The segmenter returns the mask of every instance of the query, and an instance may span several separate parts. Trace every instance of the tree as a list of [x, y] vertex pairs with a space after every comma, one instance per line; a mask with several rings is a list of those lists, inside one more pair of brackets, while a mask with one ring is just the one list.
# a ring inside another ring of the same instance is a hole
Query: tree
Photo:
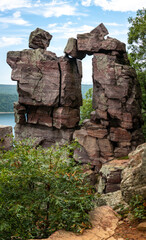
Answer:
[[80, 107], [80, 124], [82, 124], [82, 122], [86, 119], [90, 119], [90, 115], [93, 110], [92, 105], [92, 100], [93, 90], [91, 87], [85, 94], [85, 99], [83, 99], [83, 106]]
[[129, 54], [129, 59], [131, 64], [135, 69], [137, 73], [138, 79], [139, 80], [142, 92], [142, 111], [144, 123], [143, 131], [144, 129], [144, 134], [146, 137], [146, 60], [146, 50], [145, 52], [146, 46], [146, 9], [142, 9], [137, 11], [137, 14], [135, 18], [130, 17], [128, 20], [131, 25], [129, 29], [128, 36], [128, 41], [130, 53]]

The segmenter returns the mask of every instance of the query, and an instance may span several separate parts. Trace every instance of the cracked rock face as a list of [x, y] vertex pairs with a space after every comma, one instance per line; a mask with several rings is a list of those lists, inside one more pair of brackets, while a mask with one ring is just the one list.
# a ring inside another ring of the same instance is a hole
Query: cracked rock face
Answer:
[[48, 47], [52, 38], [52, 35], [51, 34], [47, 32], [42, 29], [38, 28], [35, 28], [37, 29], [32, 32], [31, 33], [29, 39], [29, 47], [33, 49], [39, 49], [37, 48], [46, 49]]

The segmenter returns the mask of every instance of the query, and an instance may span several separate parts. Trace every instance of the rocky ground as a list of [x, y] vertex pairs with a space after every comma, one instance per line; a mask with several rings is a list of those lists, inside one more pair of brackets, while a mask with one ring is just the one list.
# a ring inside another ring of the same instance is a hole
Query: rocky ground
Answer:
[[113, 240], [115, 239], [118, 240], [123, 240], [121, 239], [128, 240], [146, 240], [146, 231], [139, 231], [137, 228], [137, 227], [139, 223], [137, 222], [130, 222], [126, 220], [122, 221], [119, 221], [117, 228], [116, 227], [115, 232], [113, 236]]

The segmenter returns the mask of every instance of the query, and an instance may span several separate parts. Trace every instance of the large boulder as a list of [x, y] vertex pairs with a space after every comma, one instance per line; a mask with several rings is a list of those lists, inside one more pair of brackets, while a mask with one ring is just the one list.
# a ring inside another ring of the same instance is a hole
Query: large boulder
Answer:
[[73, 38], [69, 38], [66, 46], [64, 50], [64, 54], [65, 53], [70, 56], [74, 58], [76, 58], [82, 60], [86, 55], [86, 53], [79, 51], [78, 52], [77, 45], [77, 39]]
[[122, 174], [121, 189], [123, 198], [128, 204], [133, 196], [138, 195], [136, 194], [143, 196], [145, 200], [146, 198], [146, 143], [143, 144], [138, 146], [135, 151], [131, 152], [129, 155], [130, 162], [129, 163], [127, 167], [123, 170]]
[[50, 42], [51, 38], [52, 40], [52, 35], [46, 31], [42, 29], [38, 28], [37, 28], [32, 32], [31, 33], [29, 39], [29, 47], [35, 49], [39, 48], [44, 49], [45, 49], [49, 46]]
[[108, 31], [105, 26], [102, 23], [99, 25], [89, 33], [82, 34], [78, 34], [77, 37], [77, 47], [78, 51], [81, 51], [88, 54], [93, 54], [94, 52], [98, 52], [100, 48], [101, 44], [104, 39], [104, 35], [105, 37], [108, 33]]

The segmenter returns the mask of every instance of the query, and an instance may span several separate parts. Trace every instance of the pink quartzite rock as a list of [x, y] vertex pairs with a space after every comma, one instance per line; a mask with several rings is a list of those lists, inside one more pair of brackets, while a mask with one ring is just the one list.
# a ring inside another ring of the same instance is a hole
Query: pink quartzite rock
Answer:
[[69, 38], [66, 46], [64, 50], [64, 54], [65, 53], [70, 56], [74, 58], [76, 58], [82, 60], [86, 55], [86, 54], [82, 52], [77, 50], [77, 39], [73, 38]]
[[111, 128], [110, 131], [110, 137], [111, 141], [117, 142], [124, 141], [130, 141], [131, 139], [131, 133], [126, 130], [127, 129], [117, 128]]
[[55, 54], [51, 52], [46, 51], [42, 49], [38, 49], [34, 50], [24, 50], [21, 52], [8, 52], [7, 57], [7, 61], [13, 70], [12, 71], [12, 80], [17, 81], [18, 83], [19, 103], [27, 105], [31, 105], [38, 106], [42, 105], [49, 106], [58, 106], [59, 102], [60, 75], [58, 64], [58, 60]]
[[[73, 38], [69, 39], [64, 51], [66, 56], [57, 58], [56, 54], [46, 50], [52, 37], [49, 33], [41, 29], [37, 29], [31, 33], [29, 46], [34, 49], [12, 52], [8, 52], [7, 61], [12, 69], [12, 80], [17, 81], [17, 86], [19, 97], [18, 103], [14, 107], [16, 124], [15, 133], [16, 138], [21, 139], [29, 137], [36, 138], [36, 143], [44, 146], [50, 146], [56, 142], [63, 143], [72, 139], [74, 131], [74, 138], [77, 138], [81, 146], [80, 150], [76, 148], [75, 157], [77, 161], [81, 160], [82, 163], [90, 163], [92, 168], [99, 171], [101, 164], [111, 160], [115, 157], [121, 157], [126, 155], [139, 144], [143, 143], [144, 139], [141, 127], [143, 123], [141, 115], [141, 97], [140, 86], [137, 80], [135, 70], [131, 67], [126, 53], [125, 44], [116, 39], [108, 37], [104, 37], [109, 33], [102, 23], [89, 33], [78, 34], [77, 39]], [[81, 86], [82, 72], [82, 62], [76, 59], [83, 59], [86, 54], [93, 55], [92, 65], [93, 69], [93, 108], [94, 110], [91, 114], [91, 120], [84, 121], [80, 129], [78, 125], [79, 119], [79, 109], [82, 104]], [[106, 189], [107, 192], [119, 188], [119, 185], [114, 185], [110, 180]]]
[[46, 126], [51, 127], [53, 126], [52, 121], [53, 121], [52, 118], [52, 109], [45, 106], [38, 107], [34, 107], [30, 106], [29, 108], [28, 106], [27, 115], [27, 122], [32, 124], [36, 124], [37, 126], [37, 124]]
[[45, 49], [49, 46], [50, 42], [51, 38], [52, 40], [52, 35], [49, 33], [39, 28], [35, 28], [37, 29], [32, 32], [31, 33], [29, 39], [29, 47], [35, 49], [39, 48], [44, 49]]
[[98, 52], [100, 48], [101, 43], [104, 38], [108, 33], [108, 31], [102, 23], [101, 24], [91, 31], [90, 33], [80, 34], [77, 35], [77, 49], [86, 53], [91, 54], [95, 52]]
[[[126, 48], [125, 44], [114, 38], [107, 37], [107, 39], [104, 39], [104, 35], [105, 36], [109, 33], [103, 24], [101, 24], [98, 26], [93, 30], [90, 33], [80, 34], [77, 35], [77, 47], [78, 51], [81, 51], [90, 55], [94, 53], [102, 52], [105, 53], [105, 51], [112, 51], [117, 52], [126, 53]], [[126, 61], [128, 60], [125, 57]]]
[[61, 75], [61, 88], [60, 105], [63, 106], [69, 107], [76, 108], [80, 107], [82, 104], [81, 85], [81, 63], [80, 61], [75, 59], [71, 59], [67, 57], [61, 57], [59, 60]]
[[26, 138], [35, 139], [35, 143], [36, 145], [40, 145], [44, 147], [50, 147], [50, 146], [55, 144], [56, 143], [63, 144], [72, 140], [74, 129], [58, 129], [50, 128], [46, 126], [43, 126], [35, 124], [26, 124], [24, 125], [20, 124], [16, 124], [15, 129], [15, 136], [16, 140], [21, 140]]
[[[98, 165], [99, 159], [98, 161], [99, 157], [99, 150], [98, 143], [95, 137], [93, 137], [89, 136], [86, 130], [84, 129], [80, 129], [82, 130], [76, 130], [74, 133], [73, 138], [78, 140], [79, 144], [85, 149], [84, 155], [86, 151], [86, 153], [87, 153], [90, 159], [91, 163], [95, 162], [95, 166], [97, 162]], [[82, 151], [81, 152], [82, 154]]]
[[10, 126], [0, 125], [0, 150], [10, 150], [12, 146], [12, 127]]
[[109, 158], [109, 157], [113, 156], [113, 147], [111, 143], [108, 139], [98, 139], [99, 148], [100, 150], [101, 156], [108, 160]]
[[80, 113], [79, 109], [75, 109], [67, 107], [62, 107], [54, 109], [53, 114], [53, 126], [59, 129], [63, 127], [68, 128], [74, 128], [76, 126], [80, 119]]

